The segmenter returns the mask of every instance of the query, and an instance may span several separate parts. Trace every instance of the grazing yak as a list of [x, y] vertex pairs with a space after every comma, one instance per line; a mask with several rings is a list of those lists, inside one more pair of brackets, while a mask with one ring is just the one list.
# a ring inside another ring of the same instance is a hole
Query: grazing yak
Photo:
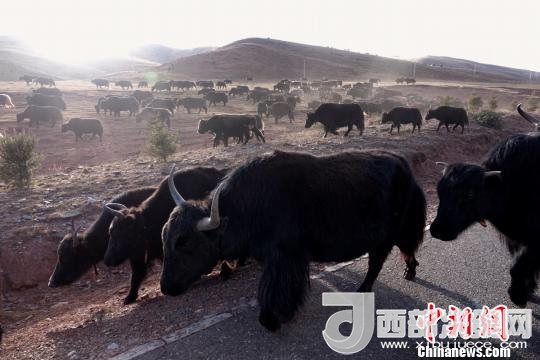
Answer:
[[[75, 229], [73, 222], [71, 232], [65, 235], [58, 246], [57, 254], [58, 258], [53, 272], [48, 283], [48, 287], [55, 287], [69, 285], [77, 280], [93, 266], [95, 267], [103, 258], [106, 250], [109, 237], [108, 231], [110, 224], [114, 217], [108, 212], [103, 210], [99, 216], [84, 233], [79, 233], [80, 228]], [[128, 207], [137, 206], [152, 194], [156, 189], [156, 187], [144, 187], [125, 192], [112, 198], [109, 202], [120, 203]]]
[[176, 102], [177, 108], [181, 106], [182, 106], [186, 109], [189, 114], [191, 113], [191, 109], [198, 109], [200, 114], [203, 109], [207, 114], [208, 110], [206, 103], [206, 100], [202, 98], [197, 98], [187, 97], [189, 98], [177, 99]]
[[222, 92], [209, 92], [203, 97], [209, 102], [209, 106], [212, 105], [217, 105], [217, 103], [222, 102], [225, 107], [228, 101], [228, 97], [226, 93]]
[[57, 88], [48, 88], [42, 87], [34, 90], [33, 91], [32, 89], [33, 93], [37, 93], [47, 95], [61, 96], [63, 95], [61, 91]]
[[228, 146], [228, 138], [230, 137], [237, 138], [245, 144], [248, 142], [251, 137], [250, 133], [253, 133], [259, 141], [266, 142], [263, 134], [264, 128], [264, 124], [260, 116], [254, 115], [222, 115], [215, 115], [207, 120], [200, 120], [197, 131], [199, 134], [210, 133], [214, 134], [214, 147], [218, 146], [222, 139], [224, 143], [224, 146]]
[[7, 109], [14, 108], [15, 108], [15, 106], [12, 101], [11, 97], [7, 94], [0, 94], [0, 107], [7, 108]]
[[[139, 205], [129, 207], [121, 203], [108, 203], [104, 208], [109, 214], [114, 216], [109, 229], [109, 239], [103, 262], [108, 266], [117, 266], [129, 258], [132, 272], [130, 290], [124, 300], [124, 304], [130, 304], [136, 300], [140, 285], [146, 275], [147, 270], [154, 259], [163, 259], [161, 236], [162, 228], [175, 205], [168, 189], [168, 177], [166, 177], [149, 197]], [[205, 167], [197, 167], [176, 172], [170, 176], [174, 179], [173, 183], [180, 188], [183, 196], [189, 199], [200, 199], [206, 197], [225, 175], [228, 171]]]
[[247, 94], [246, 101], [253, 100], [253, 104], [265, 100], [270, 93], [271, 95], [271, 91], [267, 89], [255, 89], [251, 91]]
[[146, 81], [139, 81], [138, 84], [137, 88], [148, 88], [148, 82]]
[[26, 75], [24, 75], [19, 77], [19, 80], [25, 81], [27, 86], [28, 86], [33, 82], [34, 78], [32, 76]]
[[172, 114], [168, 109], [164, 108], [145, 107], [136, 117], [136, 122], [138, 123], [144, 120], [148, 122], [152, 123], [156, 121], [160, 121], [165, 124], [169, 130], [171, 125], [171, 120], [170, 118]]
[[33, 79], [34, 84], [38, 84], [43, 87], [44, 85], [51, 87], [56, 86], [55, 82], [53, 79], [41, 77], [36, 77], [38, 78]]
[[27, 96], [26, 98], [28, 105], [45, 106], [54, 106], [62, 110], [66, 110], [66, 105], [62, 97], [53, 95], [47, 95], [39, 93], [33, 93], [31, 96]]
[[152, 86], [151, 90], [154, 91], [165, 91], [170, 92], [171, 90], [171, 86], [169, 82], [165, 81], [158, 81]]
[[383, 113], [382, 118], [382, 124], [391, 123], [390, 133], [392, 133], [394, 127], [398, 127], [397, 128], [398, 135], [400, 132], [400, 128], [402, 124], [413, 124], [412, 133], [414, 133], [416, 127], [420, 133], [422, 122], [422, 117], [420, 111], [416, 108], [396, 107], [388, 113]]
[[82, 135], [87, 134], [92, 134], [93, 139], [97, 134], [102, 144], [103, 127], [100, 120], [92, 118], [71, 118], [67, 123], [63, 124], [61, 129], [62, 133], [69, 131], [73, 131], [75, 135], [76, 143], [80, 138], [82, 141]]
[[392, 153], [380, 151], [346, 152], [331, 156], [317, 157], [307, 154], [276, 151], [271, 154], [255, 158], [230, 173], [214, 192], [213, 197], [203, 202], [186, 201], [181, 194], [183, 188], [170, 187], [176, 205], [163, 229], [163, 268], [161, 278], [161, 292], [167, 295], [178, 295], [184, 292], [202, 275], [210, 271], [220, 261], [249, 256], [258, 261], [263, 268], [259, 284], [258, 299], [260, 305], [259, 322], [270, 331], [279, 330], [281, 323], [291, 319], [303, 302], [309, 282], [309, 262], [344, 262], [369, 254], [368, 272], [358, 291], [369, 293], [387, 257], [395, 244], [401, 251], [406, 263], [405, 278], [410, 281], [415, 277], [417, 263], [415, 253], [423, 238], [426, 204], [423, 192], [417, 183], [405, 159]]
[[214, 88], [214, 82], [212, 81], [198, 81], [197, 80], [196, 85], [202, 88]]
[[314, 123], [319, 122], [323, 125], [325, 131], [324, 138], [327, 137], [328, 132], [338, 135], [337, 128], [348, 126], [348, 129], [344, 135], [347, 136], [355, 124], [360, 133], [362, 136], [364, 129], [364, 116], [362, 110], [358, 104], [338, 104], [326, 103], [321, 105], [320, 105], [314, 113], [308, 113], [305, 125], [305, 128], [310, 128]]
[[109, 81], [106, 79], [98, 79], [100, 78], [91, 80], [91, 84], [92, 82], [96, 87], [96, 89], [104, 87], [108, 89], [109, 87]]
[[218, 81], [216, 84], [216, 88], [219, 89], [227, 89], [227, 85], [226, 83], [222, 81]]
[[461, 232], [477, 221], [485, 227], [487, 221], [491, 222], [504, 236], [510, 252], [516, 257], [510, 270], [511, 282], [508, 292], [512, 302], [521, 307], [525, 306], [536, 290], [538, 274], [540, 269], [540, 244], [537, 237], [540, 232], [540, 193], [536, 190], [540, 181], [540, 133], [512, 135], [494, 147], [490, 152], [482, 165], [461, 163], [453, 164], [438, 163], [444, 166], [443, 175], [437, 186], [439, 205], [436, 217], [430, 227], [431, 235], [446, 242], [456, 239]]
[[141, 102], [146, 101], [148, 102], [152, 100], [153, 100], [153, 95], [150, 91], [136, 90], [130, 95], [136, 98], [139, 103], [143, 103]]
[[60, 109], [54, 106], [42, 106], [30, 105], [22, 112], [17, 114], [16, 117], [17, 122], [21, 122], [25, 119], [30, 119], [30, 126], [34, 125], [39, 126], [40, 123], [45, 122], [50, 122], [50, 126], [53, 127], [57, 121], [63, 122], [63, 117], [62, 113]]
[[133, 89], [133, 86], [131, 82], [132, 81], [123, 80], [115, 82], [115, 86], [121, 87], [122, 90], [127, 89]]
[[177, 105], [176, 103], [176, 99], [155, 99], [145, 105], [148, 107], [157, 108], [163, 108], [168, 109], [173, 115]]
[[268, 115], [270, 115], [274, 117], [275, 123], [277, 123], [279, 119], [283, 117], [284, 116], [288, 116], [290, 123], [292, 123], [294, 119], [294, 109], [291, 105], [286, 102], [276, 102], [274, 103], [268, 107]]
[[431, 119], [435, 119], [439, 120], [439, 124], [437, 128], [437, 132], [443, 124], [449, 133], [449, 125], [454, 124], [453, 131], [459, 126], [462, 128], [461, 133], [465, 132], [464, 131], [464, 126], [469, 123], [467, 113], [465, 109], [461, 108], [446, 106], [441, 106], [436, 109], [432, 110], [428, 110], [425, 119], [427, 121]]
[[113, 96], [104, 98], [100, 98], [97, 105], [95, 107], [98, 114], [101, 108], [106, 112], [108, 110], [115, 115], [113, 117], [119, 117], [121, 111], [129, 111], [129, 116], [131, 116], [138, 113], [139, 109], [139, 103], [136, 98], [131, 96], [125, 97]]

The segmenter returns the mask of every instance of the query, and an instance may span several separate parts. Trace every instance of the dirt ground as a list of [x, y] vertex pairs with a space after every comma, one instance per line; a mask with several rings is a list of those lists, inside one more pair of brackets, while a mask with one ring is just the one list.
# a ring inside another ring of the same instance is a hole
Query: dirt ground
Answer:
[[[1, 319], [5, 334], [0, 354], [5, 359], [100, 359], [109, 357], [156, 336], [171, 332], [210, 315], [225, 311], [255, 296], [258, 276], [257, 265], [251, 264], [235, 272], [229, 281], [221, 282], [215, 272], [205, 277], [184, 295], [174, 298], [162, 296], [159, 290], [160, 265], [156, 264], [151, 274], [143, 284], [138, 301], [134, 305], [122, 306], [122, 300], [128, 288], [130, 271], [126, 265], [111, 270], [100, 264], [98, 276], [91, 272], [71, 286], [49, 289], [46, 283], [56, 260], [56, 247], [69, 225], [68, 217], [77, 212], [76, 222], [86, 227], [97, 217], [103, 201], [126, 189], [159, 183], [170, 165], [157, 163], [144, 152], [148, 126], [124, 115], [116, 120], [109, 116], [96, 114], [93, 107], [100, 96], [123, 91], [96, 90], [90, 82], [66, 81], [58, 84], [68, 105], [63, 117], [97, 117], [103, 122], [105, 131], [102, 145], [95, 139], [86, 138], [77, 144], [72, 133], [61, 134], [58, 123], [54, 128], [41, 127], [29, 129], [38, 140], [41, 163], [34, 185], [29, 190], [10, 190], [0, 183], [0, 200], [5, 210], [0, 222], [0, 282], [3, 301]], [[407, 157], [428, 198], [429, 216], [433, 216], [437, 203], [434, 187], [440, 173], [434, 161], [479, 161], [491, 146], [512, 133], [530, 131], [530, 127], [511, 111], [504, 118], [504, 130], [498, 131], [470, 124], [463, 135], [458, 133], [435, 132], [436, 122], [425, 123], [422, 134], [413, 134], [407, 125], [400, 135], [387, 133], [389, 126], [380, 124], [380, 117], [371, 117], [364, 136], [360, 137], [355, 129], [348, 138], [332, 136], [322, 140], [322, 128], [304, 129], [306, 105], [314, 96], [303, 97], [295, 113], [295, 121], [291, 124], [283, 119], [277, 124], [268, 118], [265, 131], [266, 145], [252, 139], [248, 145], [213, 148], [211, 136], [196, 134], [198, 120], [214, 113], [255, 113], [255, 105], [240, 98], [234, 98], [225, 106], [210, 107], [208, 114], [187, 114], [182, 108], [174, 114], [171, 131], [179, 133], [179, 150], [171, 159], [180, 168], [196, 165], [233, 166], [257, 155], [277, 149], [308, 152], [319, 155], [350, 149], [384, 148], [399, 152]], [[438, 96], [451, 96], [465, 102], [474, 94], [482, 96], [485, 102], [495, 96], [502, 110], [506, 112], [515, 101], [524, 101], [534, 91], [525, 86], [421, 83], [415, 86], [399, 86], [384, 83], [386, 88], [422, 97], [426, 102], [435, 103]], [[13, 110], [0, 109], [0, 129], [16, 128], [15, 113], [23, 109], [30, 88], [19, 82], [0, 83], [0, 93], [10, 93], [18, 109]], [[160, 96], [180, 97], [188, 94], [174, 93]], [[315, 273], [322, 269], [322, 265], [314, 265], [311, 270]]]

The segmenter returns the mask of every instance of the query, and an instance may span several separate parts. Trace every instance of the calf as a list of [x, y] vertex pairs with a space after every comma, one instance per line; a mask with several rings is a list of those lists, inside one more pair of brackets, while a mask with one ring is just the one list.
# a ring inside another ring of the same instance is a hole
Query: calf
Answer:
[[364, 116], [362, 110], [358, 104], [338, 104], [326, 103], [321, 105], [320, 105], [314, 113], [308, 113], [305, 125], [305, 128], [310, 128], [314, 123], [319, 122], [323, 125], [325, 131], [324, 138], [326, 138], [328, 132], [338, 135], [337, 129], [341, 127], [349, 127], [344, 136], [348, 136], [354, 125], [356, 126], [362, 136], [364, 129]]
[[417, 126], [419, 134], [421, 129], [422, 121], [422, 117], [420, 111], [416, 108], [396, 107], [388, 113], [383, 113], [382, 118], [382, 124], [391, 123], [390, 133], [392, 133], [394, 127], [397, 127], [398, 135], [400, 132], [400, 128], [402, 124], [413, 124], [412, 134]]
[[92, 134], [93, 139], [97, 134], [100, 139], [100, 143], [102, 143], [103, 127], [100, 120], [91, 118], [71, 118], [67, 123], [63, 124], [61, 129], [62, 133], [69, 131], [73, 131], [75, 135], [76, 143], [80, 138], [82, 141], [82, 135], [87, 134]]
[[[109, 240], [105, 254], [104, 261], [107, 266], [117, 266], [129, 258], [132, 271], [131, 286], [128, 294], [124, 300], [124, 304], [129, 304], [135, 301], [138, 295], [138, 291], [141, 283], [145, 277], [148, 269], [154, 259], [163, 259], [161, 236], [161, 230], [175, 204], [168, 190], [168, 177], [166, 177], [149, 197], [139, 205], [130, 207], [116, 203], [108, 203], [104, 208], [109, 214], [114, 216], [109, 229]], [[223, 179], [228, 169], [221, 170], [205, 167], [197, 167], [176, 172], [173, 176], [175, 185], [182, 189], [183, 196], [190, 199], [198, 199], [203, 198]]]

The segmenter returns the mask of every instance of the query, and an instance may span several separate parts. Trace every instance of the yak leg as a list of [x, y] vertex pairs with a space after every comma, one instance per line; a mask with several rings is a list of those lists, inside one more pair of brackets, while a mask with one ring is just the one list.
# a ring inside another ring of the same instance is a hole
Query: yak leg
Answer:
[[538, 252], [527, 247], [525, 247], [521, 254], [517, 257], [515, 262], [510, 271], [511, 279], [511, 284], [508, 290], [510, 298], [514, 303], [520, 307], [525, 307], [528, 301], [535, 291], [537, 286], [536, 278], [540, 268], [539, 262], [535, 256]]
[[453, 126], [452, 131], [453, 133], [455, 130], [459, 125], [459, 123], [457, 123]]
[[464, 124], [461, 124], [461, 129], [462, 127], [461, 134], [465, 133], [464, 132]]
[[445, 126], [447, 130], [447, 132], [451, 132], [450, 131], [448, 124], [446, 122]]
[[348, 130], [345, 132], [344, 137], [348, 136], [349, 132], [352, 130], [353, 126], [354, 125], [350, 124], [348, 126]]
[[295, 256], [288, 256], [284, 254], [278, 253], [272, 256], [266, 263], [260, 282], [258, 292], [258, 300], [261, 307], [259, 317], [259, 321], [264, 327], [273, 332], [278, 330], [283, 322], [290, 320], [294, 315], [303, 302], [308, 281], [309, 269], [307, 261], [301, 257]]
[[397, 126], [397, 130], [398, 134], [400, 134], [400, 130], [401, 124], [398, 124]]
[[383, 245], [369, 252], [368, 271], [365, 278], [363, 282], [357, 291], [360, 292], [371, 292], [373, 284], [378, 276], [386, 259], [392, 248], [392, 244], [388, 245]]
[[146, 271], [147, 269], [145, 261], [140, 259], [130, 259], [130, 263], [132, 272], [131, 279], [131, 284], [130, 289], [128, 294], [124, 300], [124, 305], [126, 305], [134, 302], [138, 295], [138, 291], [142, 282], [146, 275]]
[[439, 122], [439, 124], [436, 131], [438, 132], [439, 131], [441, 126], [442, 126], [442, 122]]
[[394, 126], [392, 123], [390, 130], [390, 135], [392, 133]]
[[328, 129], [326, 128], [325, 127], [325, 132], [323, 138], [326, 138], [328, 133]]

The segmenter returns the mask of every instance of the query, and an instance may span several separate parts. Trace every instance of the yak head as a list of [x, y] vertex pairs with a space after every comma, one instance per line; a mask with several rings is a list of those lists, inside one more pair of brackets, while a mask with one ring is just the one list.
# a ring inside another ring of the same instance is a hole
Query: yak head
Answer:
[[443, 176], [438, 183], [437, 188], [439, 203], [436, 217], [430, 227], [431, 235], [444, 241], [455, 240], [459, 234], [475, 222], [478, 222], [484, 226], [493, 197], [497, 195], [497, 190], [500, 186], [502, 176], [500, 171], [488, 171], [481, 166], [469, 164], [455, 164], [437, 163], [444, 166]]
[[315, 113], [307, 113], [306, 123], [305, 124], [305, 128], [310, 128], [316, 121], [316, 117]]
[[104, 210], [114, 216], [109, 228], [109, 239], [103, 262], [108, 266], [118, 266], [129, 257], [131, 251], [134, 247], [143, 246], [139, 244], [144, 243], [141, 239], [144, 232], [144, 220], [137, 208], [129, 208], [122, 204], [116, 203], [109, 203], [104, 206]]
[[425, 117], [425, 120], [435, 119], [436, 117], [433, 110], [431, 109], [429, 109]]
[[204, 134], [204, 133], [208, 132], [208, 120], [200, 120], [198, 126], [197, 132], [200, 134]]
[[57, 252], [57, 262], [48, 283], [48, 287], [56, 287], [70, 284], [78, 279], [93, 265], [99, 260], [91, 254], [86, 238], [84, 234], [79, 234], [80, 227], [76, 228], [72, 220], [72, 228], [70, 233], [66, 234], [59, 244]]
[[219, 216], [219, 200], [221, 185], [217, 189], [209, 206], [210, 201], [200, 202], [186, 201], [177, 190], [174, 183], [173, 176], [169, 176], [169, 188], [176, 205], [162, 231], [163, 249], [163, 268], [160, 283], [162, 294], [176, 296], [186, 291], [188, 287], [203, 275], [211, 272], [220, 259], [219, 240], [226, 228], [227, 221]]
[[68, 132], [66, 131], [72, 130], [72, 127], [70, 122], [67, 123], [63, 124], [62, 123], [61, 132], [63, 133]]
[[385, 112], [382, 115], [382, 119], [381, 123], [383, 124], [387, 124], [385, 123], [389, 122], [389, 114]]

